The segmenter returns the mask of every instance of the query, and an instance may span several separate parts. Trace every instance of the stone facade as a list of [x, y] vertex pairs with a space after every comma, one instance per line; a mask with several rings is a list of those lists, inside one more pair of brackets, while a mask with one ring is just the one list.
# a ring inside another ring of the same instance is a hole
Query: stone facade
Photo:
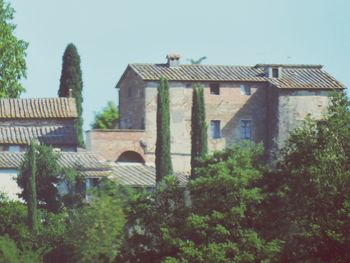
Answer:
[[[244, 139], [249, 139], [257, 143], [263, 143], [266, 151], [272, 156], [288, 137], [289, 132], [295, 128], [307, 115], [317, 118], [321, 118], [328, 105], [328, 92], [335, 89], [342, 89], [342, 85], [325, 72], [321, 70], [322, 66], [299, 65], [259, 65], [252, 67], [226, 66], [177, 65], [172, 69], [170, 64], [133, 64], [128, 66], [117, 86], [119, 90], [120, 128], [129, 130], [97, 131], [88, 131], [89, 149], [100, 152], [109, 160], [118, 161], [119, 156], [126, 151], [133, 151], [141, 156], [146, 163], [154, 165], [155, 157], [156, 127], [157, 91], [159, 76], [164, 76], [169, 80], [170, 96], [171, 130], [171, 151], [174, 170], [190, 172], [191, 134], [191, 118], [192, 96], [193, 86], [200, 84], [204, 89], [205, 103], [208, 128], [208, 145], [211, 152], [220, 150]], [[217, 125], [220, 135], [213, 139], [213, 130]], [[215, 84], [216, 90], [212, 89]]]

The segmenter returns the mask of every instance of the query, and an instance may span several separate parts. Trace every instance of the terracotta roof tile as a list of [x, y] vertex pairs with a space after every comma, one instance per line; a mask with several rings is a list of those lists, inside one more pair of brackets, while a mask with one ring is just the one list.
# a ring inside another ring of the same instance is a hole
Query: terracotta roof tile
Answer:
[[73, 126], [27, 126], [5, 127], [0, 127], [0, 144], [29, 144], [33, 139], [37, 139], [40, 143], [44, 144], [55, 145], [77, 145], [77, 138], [75, 130]]
[[27, 119], [34, 118], [75, 118], [78, 116], [77, 113], [75, 99], [73, 98], [32, 98], [28, 99], [0, 99], [0, 118], [4, 119], [23, 118]]
[[[156, 183], [156, 172], [155, 167], [142, 164], [138, 163], [111, 163], [112, 171], [111, 178], [122, 184], [135, 187], [155, 187]], [[181, 184], [186, 184], [188, 180], [188, 175], [181, 173], [175, 173], [179, 180]]]
[[[167, 64], [130, 64], [129, 67], [135, 71], [144, 81], [158, 81], [162, 75], [170, 81], [212, 82], [219, 81], [224, 82], [228, 81], [233, 82], [237, 81], [246, 82], [264, 82], [272, 84], [279, 88], [304, 89], [335, 89], [344, 88], [344, 86], [322, 69], [322, 65], [294, 65], [272, 64], [258, 64], [254, 66], [242, 66], [220, 65], [181, 65], [175, 68], [168, 67]], [[281, 78], [269, 78], [265, 76], [265, 68], [269, 66], [272, 67], [279, 67], [282, 69]]]
[[[63, 167], [68, 168], [73, 168], [82, 171], [101, 171], [110, 169], [108, 165], [98, 161], [96, 154], [89, 152], [60, 152], [59, 164]], [[0, 152], [0, 169], [19, 169], [22, 162], [24, 158], [25, 152]]]

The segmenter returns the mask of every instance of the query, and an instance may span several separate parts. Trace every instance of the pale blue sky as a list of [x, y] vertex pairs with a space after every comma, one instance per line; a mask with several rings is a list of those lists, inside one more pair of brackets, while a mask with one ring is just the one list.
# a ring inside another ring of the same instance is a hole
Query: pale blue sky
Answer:
[[71, 42], [75, 44], [81, 57], [84, 86], [84, 113], [85, 129], [89, 129], [94, 113], [102, 108], [109, 99], [117, 102], [117, 91], [114, 87], [125, 69], [128, 63], [164, 63], [166, 54], [173, 52], [182, 54], [182, 64], [189, 58], [198, 58], [204, 55], [208, 57], [204, 64], [254, 65], [258, 63], [275, 63], [320, 64], [325, 65], [324, 69], [348, 87], [350, 87], [350, 0], [218, 0], [214, 1], [192, 0], [123, 0], [31, 0], [10, 0], [11, 5], [16, 9], [15, 20], [17, 26], [16, 35], [29, 43], [27, 59], [28, 77], [23, 83], [28, 91], [21, 97], [51, 97], [57, 95], [62, 63], [62, 55], [67, 44]]

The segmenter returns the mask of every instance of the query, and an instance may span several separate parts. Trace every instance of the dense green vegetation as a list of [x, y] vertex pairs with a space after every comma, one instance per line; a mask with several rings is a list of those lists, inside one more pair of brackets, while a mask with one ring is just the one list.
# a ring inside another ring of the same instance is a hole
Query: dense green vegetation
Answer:
[[156, 158], [155, 162], [156, 166], [156, 179], [157, 183], [161, 182], [164, 177], [172, 174], [172, 166], [170, 144], [170, 120], [169, 97], [169, 85], [167, 79], [161, 77], [160, 84], [158, 88], [157, 103], [157, 119], [156, 117], [157, 125], [157, 132], [156, 147], [155, 154]]
[[117, 106], [116, 105], [113, 101], [108, 101], [107, 106], [100, 112], [95, 114], [94, 121], [91, 125], [92, 129], [110, 129], [114, 128], [117, 124], [119, 119], [119, 115]]
[[71, 89], [72, 95], [76, 101], [78, 117], [75, 124], [75, 127], [78, 139], [79, 146], [84, 147], [83, 128], [83, 119], [82, 114], [83, 110], [82, 106], [83, 102], [83, 98], [82, 93], [83, 88], [82, 73], [80, 65], [80, 57], [78, 53], [77, 49], [73, 43], [69, 43], [66, 48], [63, 56], [62, 69], [60, 80], [60, 84], [58, 92], [59, 97], [68, 97]]
[[14, 16], [14, 9], [6, 2], [4, 0], [0, 0], [0, 98], [15, 98], [19, 97], [21, 93], [25, 91], [25, 89], [20, 82], [22, 78], [26, 78], [26, 60], [25, 62], [26, 50], [28, 45], [25, 41], [17, 39], [14, 33], [16, 26], [13, 22]]

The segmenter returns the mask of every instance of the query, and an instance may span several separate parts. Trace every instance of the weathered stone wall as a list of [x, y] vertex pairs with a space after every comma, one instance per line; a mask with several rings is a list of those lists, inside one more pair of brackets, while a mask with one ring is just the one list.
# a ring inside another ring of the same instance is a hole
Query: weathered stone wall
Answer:
[[111, 161], [115, 161], [119, 158], [121, 154], [127, 151], [133, 151], [141, 155], [144, 160], [147, 162], [144, 149], [141, 145], [140, 141], [145, 140], [145, 132], [142, 130], [91, 130], [86, 132], [86, 143], [87, 149], [97, 153], [101, 155], [105, 160]]
[[121, 81], [119, 89], [119, 104], [120, 120], [119, 127], [122, 129], [144, 129], [144, 123], [145, 101], [145, 97], [144, 90], [145, 84], [143, 80], [132, 70], [128, 70], [124, 76], [127, 81]]
[[[254, 142], [265, 142], [267, 137], [266, 123], [267, 113], [267, 101], [266, 84], [246, 83], [251, 85], [251, 95], [242, 95], [240, 89], [240, 83], [220, 83], [220, 95], [210, 94], [209, 83], [203, 83], [206, 106], [208, 128], [209, 148], [210, 151], [220, 150], [228, 146], [234, 142], [240, 140], [240, 120], [245, 119], [252, 120], [252, 137]], [[182, 171], [190, 171], [191, 134], [192, 83], [174, 82], [170, 82], [170, 100], [171, 122], [171, 145], [172, 157], [174, 169]], [[147, 147], [147, 162], [154, 162], [155, 145], [156, 139], [156, 119], [157, 97], [157, 89], [158, 83], [154, 82], [148, 82], [145, 91], [145, 111]], [[210, 120], [221, 120], [221, 132], [222, 138], [214, 139], [210, 139]]]
[[323, 115], [327, 109], [329, 102], [329, 96], [328, 98], [329, 91], [314, 90], [279, 90], [278, 99], [278, 114], [277, 133], [275, 137], [279, 148], [283, 146], [283, 144], [288, 137], [290, 132], [296, 128], [304, 120], [307, 115], [309, 115], [313, 118], [317, 119], [321, 119]]

